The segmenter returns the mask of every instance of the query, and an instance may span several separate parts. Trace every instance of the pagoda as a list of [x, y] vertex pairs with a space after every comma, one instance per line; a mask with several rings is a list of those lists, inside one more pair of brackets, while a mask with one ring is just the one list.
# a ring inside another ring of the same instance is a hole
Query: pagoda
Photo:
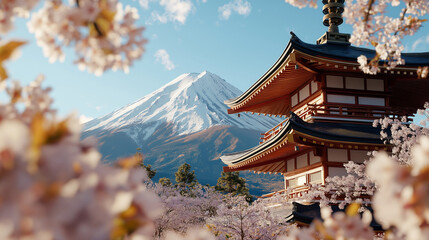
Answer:
[[428, 100], [429, 86], [429, 79], [417, 78], [417, 67], [429, 65], [429, 53], [402, 53], [405, 64], [390, 70], [383, 66], [377, 76], [362, 73], [356, 60], [361, 54], [370, 59], [375, 56], [375, 50], [355, 47], [349, 43], [349, 34], [339, 33], [338, 27], [343, 21], [341, 16], [344, 9], [344, 0], [323, 0], [323, 24], [330, 29], [314, 44], [304, 43], [294, 33], [283, 53], [270, 69], [239, 97], [225, 101], [229, 114], [237, 114], [243, 112], [285, 117], [286, 119], [262, 135], [260, 144], [248, 150], [224, 155], [220, 158], [227, 166], [223, 167], [224, 172], [241, 171], [251, 171], [259, 173], [276, 173], [283, 175], [285, 184], [283, 191], [288, 190], [293, 197], [299, 197], [309, 184], [324, 184], [326, 177], [346, 175], [344, 163], [351, 161], [362, 164], [367, 157], [368, 150], [389, 150], [390, 146], [383, 143], [380, 139], [380, 130], [371, 126], [374, 120], [387, 116], [393, 118], [405, 116], [409, 117]]

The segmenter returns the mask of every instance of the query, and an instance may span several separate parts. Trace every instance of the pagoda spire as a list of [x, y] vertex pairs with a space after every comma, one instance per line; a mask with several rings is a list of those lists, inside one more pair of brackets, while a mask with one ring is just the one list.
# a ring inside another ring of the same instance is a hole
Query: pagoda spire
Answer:
[[328, 31], [317, 40], [317, 44], [322, 44], [330, 42], [343, 43], [348, 43], [349, 45], [348, 39], [349, 41], [350, 35], [348, 34], [344, 34], [339, 32], [338, 26], [343, 23], [342, 13], [344, 12], [344, 4], [345, 0], [322, 0], [323, 4], [324, 4], [323, 8], [323, 12], [325, 15], [323, 18], [323, 24], [328, 27]]
[[323, 12], [325, 15], [323, 18], [323, 23], [324, 25], [329, 27], [329, 28], [328, 32], [335, 33], [339, 33], [339, 31], [338, 26], [342, 24], [343, 22], [342, 14], [344, 11], [344, 0], [323, 0], [324, 7], [323, 8]]

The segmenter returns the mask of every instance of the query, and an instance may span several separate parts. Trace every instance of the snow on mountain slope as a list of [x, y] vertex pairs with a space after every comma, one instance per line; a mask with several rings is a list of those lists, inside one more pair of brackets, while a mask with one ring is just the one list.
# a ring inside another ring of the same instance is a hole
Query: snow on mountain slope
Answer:
[[85, 124], [84, 131], [103, 130], [118, 130], [126, 133], [137, 142], [144, 140], [151, 136], [157, 128], [163, 123], [173, 123], [174, 127], [175, 135], [182, 135], [197, 132], [218, 125], [231, 125], [241, 128], [258, 130], [262, 132], [268, 130], [281, 120], [262, 116], [253, 118], [244, 114], [239, 118], [235, 115], [231, 115], [227, 114], [227, 107], [222, 101], [241, 95], [241, 91], [214, 74], [205, 71], [201, 73], [191, 73], [183, 74], [159, 89], [131, 104], [117, 110], [100, 118], [95, 119]]

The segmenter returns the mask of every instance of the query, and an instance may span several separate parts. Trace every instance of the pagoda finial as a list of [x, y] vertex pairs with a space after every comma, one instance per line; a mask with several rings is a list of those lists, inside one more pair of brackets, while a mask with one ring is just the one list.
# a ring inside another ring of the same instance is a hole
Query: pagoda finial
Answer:
[[344, 0], [323, 0], [324, 7], [323, 8], [323, 12], [325, 15], [323, 18], [323, 23], [325, 26], [329, 26], [329, 28], [328, 32], [335, 33], [339, 33], [339, 31], [338, 26], [342, 24], [343, 22], [342, 14], [344, 11]]
[[330, 42], [345, 43], [349, 44], [348, 39], [349, 41], [350, 35], [346, 34], [339, 33], [338, 26], [343, 23], [342, 13], [344, 12], [344, 4], [345, 0], [322, 0], [323, 4], [324, 4], [323, 8], [323, 12], [325, 15], [323, 18], [323, 24], [329, 27], [328, 31], [317, 40], [317, 44], [322, 44]]

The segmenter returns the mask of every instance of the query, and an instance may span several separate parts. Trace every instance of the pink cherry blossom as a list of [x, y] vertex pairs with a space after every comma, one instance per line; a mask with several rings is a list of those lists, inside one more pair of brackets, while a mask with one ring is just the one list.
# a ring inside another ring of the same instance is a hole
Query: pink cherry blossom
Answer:
[[[401, 53], [405, 49], [401, 41], [404, 37], [413, 35], [422, 28], [422, 24], [427, 20], [423, 17], [429, 13], [429, 4], [427, 0], [420, 0], [416, 1], [408, 0], [396, 0], [392, 1], [384, 0], [351, 0], [345, 2], [345, 6], [343, 16], [348, 24], [354, 27], [350, 40], [351, 43], [357, 46], [364, 45], [369, 46], [371, 45], [375, 47], [376, 55], [372, 57], [371, 61], [368, 61], [366, 57], [362, 55], [357, 60], [363, 72], [369, 74], [377, 74], [382, 66], [388, 69], [392, 69], [399, 65], [405, 64], [405, 62], [401, 57]], [[284, 1], [300, 8], [307, 6], [314, 7], [315, 2], [307, 0], [286, 0]], [[427, 77], [427, 66], [422, 66], [420, 71], [423, 78]], [[392, 13], [400, 12], [396, 15]]]
[[[150, 238], [155, 230], [153, 222], [161, 213], [161, 207], [156, 194], [148, 190], [144, 182], [147, 178], [142, 169], [123, 167], [112, 167], [100, 163], [101, 156], [95, 148], [94, 141], [80, 141], [80, 125], [76, 117], [72, 116], [59, 121], [51, 107], [52, 100], [48, 95], [49, 89], [40, 87], [43, 79], [39, 79], [27, 86], [22, 87], [18, 82], [13, 82], [11, 86], [6, 85], [3, 90], [9, 95], [10, 101], [0, 103], [0, 191], [2, 198], [0, 209], [0, 235], [2, 239], [107, 239], [111, 236], [124, 235], [123, 230], [130, 237]], [[127, 221], [137, 221], [139, 229], [127, 230]], [[121, 221], [125, 222], [121, 225], [114, 224]], [[119, 161], [136, 161], [127, 159]]]
[[367, 167], [367, 173], [376, 183], [378, 187], [373, 199], [373, 203], [376, 219], [382, 224], [384, 228], [395, 227], [399, 236], [404, 236], [408, 239], [427, 239], [429, 236], [429, 229], [428, 225], [429, 221], [429, 183], [428, 179], [429, 159], [429, 137], [423, 136], [418, 139], [418, 143], [412, 147], [412, 151], [410, 165], [401, 165], [395, 159], [390, 157], [386, 154], [380, 153], [375, 158]]
[[141, 57], [144, 52], [144, 45], [147, 41], [142, 37], [143, 27], [136, 27], [135, 23], [139, 16], [136, 9], [129, 6], [125, 7], [116, 0], [100, 1], [78, 0], [78, 6], [74, 3], [70, 5], [65, 4], [60, 1], [46, 1], [43, 7], [32, 15], [32, 17], [28, 24], [30, 32], [34, 33], [38, 44], [43, 49], [44, 55], [48, 58], [50, 62], [63, 61], [65, 57], [63, 48], [69, 46], [74, 46], [77, 57], [76, 63], [81, 70], [86, 69], [90, 72], [99, 75], [110, 69], [128, 71], [133, 62]]

